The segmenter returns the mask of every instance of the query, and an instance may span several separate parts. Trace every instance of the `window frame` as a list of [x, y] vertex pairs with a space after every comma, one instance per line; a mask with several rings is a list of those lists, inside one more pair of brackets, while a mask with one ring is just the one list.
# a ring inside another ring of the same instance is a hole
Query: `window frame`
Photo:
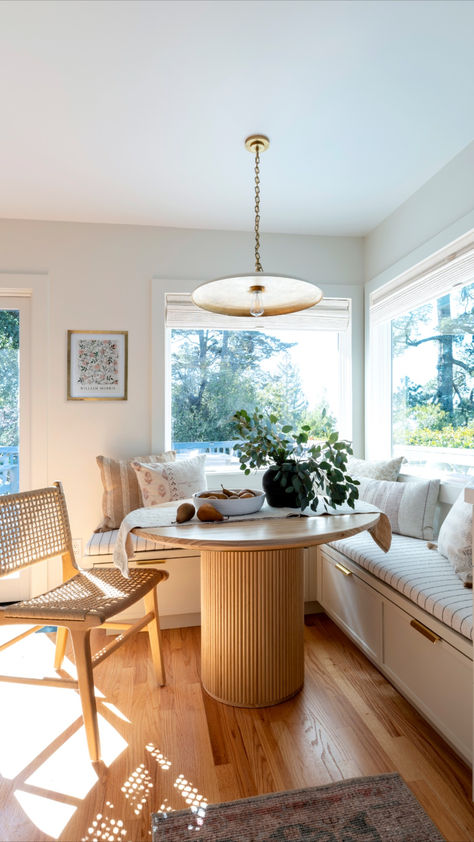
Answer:
[[[366, 446], [365, 451], [367, 459], [385, 459], [395, 455], [392, 437], [392, 393], [393, 379], [391, 321], [423, 304], [431, 302], [462, 285], [469, 283], [474, 275], [474, 229], [465, 235], [399, 275], [378, 286], [368, 294], [368, 323], [366, 357]], [[456, 478], [446, 474], [445, 480], [456, 483]], [[402, 472], [411, 477], [409, 465]]]
[[[44, 273], [27, 274], [0, 271], [0, 307], [9, 307], [15, 299], [24, 304], [19, 308], [16, 304], [13, 309], [23, 309], [23, 327], [20, 331], [20, 398], [24, 405], [20, 410], [20, 491], [48, 486], [48, 372], [50, 277]], [[3, 598], [17, 600], [43, 592], [48, 588], [48, 564], [40, 564], [21, 572], [19, 581], [15, 579], [5, 582]]]
[[[171, 294], [182, 293], [190, 295], [201, 280], [169, 280], [153, 278], [151, 284], [152, 385], [151, 393], [152, 415], [151, 445], [153, 451], [165, 450], [171, 444], [171, 409], [169, 396], [171, 391], [170, 375], [171, 365], [169, 331], [166, 327], [166, 295]], [[353, 398], [353, 388], [354, 378], [358, 389], [363, 387], [359, 362], [354, 363], [354, 310], [357, 316], [356, 342], [362, 360], [362, 324], [363, 288], [334, 285], [327, 289], [326, 301], [332, 299], [348, 299], [349, 321], [346, 331], [340, 332], [341, 356], [344, 360], [340, 376], [341, 410], [345, 409], [344, 423], [347, 437], [356, 429], [358, 438], [361, 438], [361, 429], [356, 418], [354, 406], [362, 406], [362, 394], [360, 402]], [[213, 479], [218, 475], [212, 473]], [[342, 426], [340, 433], [344, 435]], [[348, 402], [347, 395], [351, 398]]]

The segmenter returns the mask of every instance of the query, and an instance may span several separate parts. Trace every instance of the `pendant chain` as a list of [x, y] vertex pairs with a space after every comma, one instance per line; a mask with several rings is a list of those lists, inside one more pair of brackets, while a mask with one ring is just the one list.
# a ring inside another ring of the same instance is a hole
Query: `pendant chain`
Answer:
[[255, 224], [254, 228], [255, 232], [255, 272], [263, 272], [260, 260], [260, 234], [259, 230], [260, 218], [260, 192], [259, 165], [260, 161], [259, 146], [257, 143], [256, 147], [255, 158]]

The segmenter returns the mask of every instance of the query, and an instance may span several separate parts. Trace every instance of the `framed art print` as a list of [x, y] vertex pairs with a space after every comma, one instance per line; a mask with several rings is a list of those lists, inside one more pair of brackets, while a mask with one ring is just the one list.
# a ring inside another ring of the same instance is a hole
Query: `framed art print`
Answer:
[[128, 331], [82, 331], [68, 330], [67, 362], [68, 370], [67, 400], [127, 400], [128, 354]]

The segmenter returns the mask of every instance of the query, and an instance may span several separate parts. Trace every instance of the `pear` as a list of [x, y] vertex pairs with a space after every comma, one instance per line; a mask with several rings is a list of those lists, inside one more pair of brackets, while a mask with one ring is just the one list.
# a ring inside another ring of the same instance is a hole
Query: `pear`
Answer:
[[182, 503], [178, 508], [176, 514], [176, 523], [183, 523], [189, 520], [194, 516], [195, 512], [195, 508], [192, 504], [188, 503]]
[[218, 511], [210, 504], [206, 503], [198, 508], [197, 515], [200, 521], [207, 522], [221, 521], [224, 519], [222, 514]]

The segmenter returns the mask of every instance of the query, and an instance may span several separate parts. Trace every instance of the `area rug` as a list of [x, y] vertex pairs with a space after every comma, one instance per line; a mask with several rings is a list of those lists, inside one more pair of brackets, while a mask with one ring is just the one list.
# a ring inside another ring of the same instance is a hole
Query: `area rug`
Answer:
[[446, 842], [398, 774], [392, 773], [376, 776], [352, 779], [320, 787], [271, 794], [173, 812], [157, 812], [152, 814], [152, 842], [199, 840], [203, 842]]

